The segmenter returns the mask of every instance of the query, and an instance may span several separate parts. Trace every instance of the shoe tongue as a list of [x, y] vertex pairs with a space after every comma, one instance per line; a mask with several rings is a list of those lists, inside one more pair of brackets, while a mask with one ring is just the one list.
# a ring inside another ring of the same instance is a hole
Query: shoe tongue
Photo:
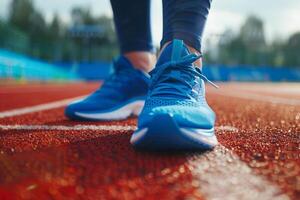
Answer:
[[157, 66], [159, 66], [167, 62], [172, 61], [176, 61], [185, 56], [190, 54], [190, 53], [187, 47], [183, 42], [182, 40], [175, 39], [165, 47], [161, 53], [157, 62]]

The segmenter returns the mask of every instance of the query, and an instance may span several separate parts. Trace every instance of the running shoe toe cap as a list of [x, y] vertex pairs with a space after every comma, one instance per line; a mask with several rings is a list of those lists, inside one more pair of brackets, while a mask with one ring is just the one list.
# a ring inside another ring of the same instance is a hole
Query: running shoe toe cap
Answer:
[[157, 107], [153, 108], [149, 111], [142, 113], [139, 118], [139, 122], [138, 126], [141, 127], [147, 126], [147, 122], [148, 124], [152, 119], [155, 116], [163, 114], [167, 114], [173, 117], [178, 125], [181, 127], [200, 128], [212, 128], [214, 127], [215, 119], [215, 115], [211, 108], [207, 106], [193, 107], [187, 107], [183, 108], [180, 106], [173, 105], [175, 106], [165, 106]]

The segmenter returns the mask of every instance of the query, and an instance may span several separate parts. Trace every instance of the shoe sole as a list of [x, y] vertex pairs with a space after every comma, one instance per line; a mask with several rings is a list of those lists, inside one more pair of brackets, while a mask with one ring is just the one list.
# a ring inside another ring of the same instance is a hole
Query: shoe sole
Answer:
[[65, 113], [67, 117], [71, 118], [69, 119], [79, 120], [100, 121], [118, 120], [122, 120], [127, 118], [131, 116], [138, 116], [140, 113], [144, 105], [145, 100], [134, 100], [136, 101], [131, 101], [119, 107], [110, 110], [105, 112], [101, 111], [97, 112], [98, 111], [88, 112], [79, 112]]
[[179, 127], [174, 119], [168, 114], [156, 115], [149, 124], [147, 128], [143, 128], [134, 132], [134, 133], [131, 137], [130, 141], [133, 146], [138, 149], [153, 150], [209, 150], [214, 148], [218, 143], [217, 139], [214, 133], [214, 128], [208, 129], [198, 129]]

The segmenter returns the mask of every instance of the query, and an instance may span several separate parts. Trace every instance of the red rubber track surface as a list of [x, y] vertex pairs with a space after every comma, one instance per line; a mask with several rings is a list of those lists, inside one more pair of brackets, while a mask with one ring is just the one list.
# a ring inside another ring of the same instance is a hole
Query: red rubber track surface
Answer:
[[[159, 199], [206, 199], [203, 189], [206, 183], [197, 181], [197, 176], [192, 173], [190, 162], [199, 158], [204, 152], [182, 152], [162, 153], [140, 152], [136, 151], [130, 146], [129, 141], [132, 131], [96, 130], [69, 130], [65, 131], [49, 130], [6, 130], [0, 129], [0, 199]], [[292, 88], [300, 85], [244, 84], [221, 85], [219, 92], [212, 92], [212, 88], [208, 88], [208, 101], [217, 114], [217, 126], [233, 126], [239, 131], [217, 131], [218, 140], [222, 145], [231, 150], [259, 176], [266, 178], [270, 183], [277, 186], [292, 199], [300, 199], [300, 105], [288, 105], [231, 97], [218, 94], [229, 90], [237, 92], [241, 91], [258, 94], [284, 98], [291, 99], [298, 99], [300, 93], [286, 92], [274, 92], [274, 88]], [[20, 108], [82, 95], [90, 92], [96, 88], [97, 84], [76, 83], [64, 85], [57, 84], [45, 85], [7, 85], [0, 89], [0, 110], [6, 110]], [[63, 107], [49, 110], [0, 119], [0, 125], [75, 125], [79, 124], [92, 125], [136, 125], [136, 118], [116, 122], [76, 122], [66, 119], [63, 114]], [[231, 164], [223, 166], [229, 169]], [[209, 157], [206, 162], [210, 163]]]
[[27, 106], [31, 106], [43, 103], [45, 103], [62, 99], [74, 97], [84, 95], [94, 90], [101, 84], [93, 84], [85, 85], [73, 83], [57, 83], [55, 84], [35, 84], [29, 85], [25, 84], [19, 85], [0, 85], [0, 96], [1, 102], [0, 107], [0, 111], [13, 109]]

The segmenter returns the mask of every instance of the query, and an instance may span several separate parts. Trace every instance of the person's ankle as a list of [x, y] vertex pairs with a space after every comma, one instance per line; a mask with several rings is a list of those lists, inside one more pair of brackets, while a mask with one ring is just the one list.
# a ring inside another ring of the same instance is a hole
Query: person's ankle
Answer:
[[156, 55], [152, 53], [144, 51], [134, 51], [132, 52], [124, 53], [123, 55], [128, 59], [135, 68], [141, 70], [145, 72], [148, 72], [152, 70], [156, 62]]
[[[194, 65], [202, 70], [202, 57], [200, 58], [194, 62]], [[197, 55], [201, 55], [201, 52], [200, 52], [194, 48], [188, 45], [187, 46], [188, 48], [191, 53], [195, 53]]]
[[[197, 55], [201, 55], [201, 52], [200, 52], [194, 48], [190, 46], [185, 43], [191, 53], [195, 53]], [[202, 58], [199, 59], [194, 62], [194, 64], [195, 66], [200, 68], [201, 70], [202, 68]], [[163, 46], [162, 46], [158, 55], [158, 59], [161, 53], [165, 48], [167, 45], [171, 43], [171, 41], [166, 42]]]

